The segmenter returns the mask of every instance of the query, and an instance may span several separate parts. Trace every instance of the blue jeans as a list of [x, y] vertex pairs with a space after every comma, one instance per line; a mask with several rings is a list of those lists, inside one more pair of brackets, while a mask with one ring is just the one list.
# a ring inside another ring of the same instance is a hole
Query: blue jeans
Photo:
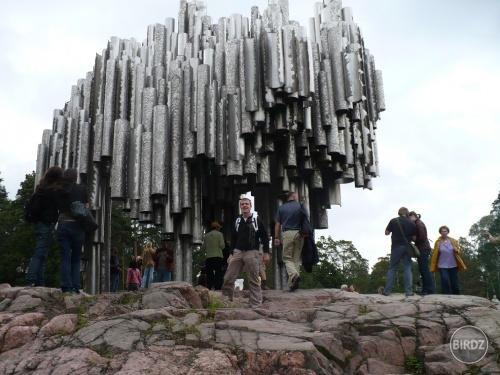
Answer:
[[110, 276], [110, 292], [116, 292], [118, 287], [119, 277], [120, 279], [120, 274], [118, 273], [115, 274], [111, 273]]
[[459, 292], [458, 275], [458, 266], [453, 268], [439, 268], [439, 272], [441, 277], [441, 288], [442, 294], [453, 294], [457, 295], [461, 293]]
[[172, 280], [172, 271], [170, 271], [167, 269], [157, 269], [156, 272], [156, 282], [168, 282]]
[[44, 276], [45, 266], [45, 260], [47, 259], [48, 253], [52, 240], [52, 235], [54, 230], [55, 224], [46, 224], [39, 220], [35, 225], [35, 238], [36, 240], [35, 251], [30, 261], [27, 272], [25, 281], [26, 285], [45, 286]]
[[154, 268], [152, 267], [146, 267], [145, 269], [144, 267], [143, 277], [141, 286], [142, 288], [146, 288], [150, 286], [153, 282], [154, 272]]
[[82, 250], [85, 239], [85, 232], [81, 225], [75, 221], [59, 221], [57, 229], [57, 240], [59, 244], [61, 259], [61, 272], [60, 285], [63, 292], [76, 291], [81, 290], [80, 270]]
[[400, 246], [396, 246], [391, 249], [390, 264], [389, 270], [387, 274], [386, 282], [386, 286], [384, 292], [385, 295], [389, 295], [391, 294], [400, 261], [402, 261], [403, 265], [404, 277], [404, 284], [405, 294], [409, 295], [413, 294], [412, 285], [411, 259], [406, 250], [405, 244]]
[[433, 277], [429, 268], [429, 258], [431, 250], [430, 248], [425, 250], [420, 250], [420, 257], [417, 257], [417, 261], [422, 280], [422, 292], [428, 294], [435, 294], [434, 287]]

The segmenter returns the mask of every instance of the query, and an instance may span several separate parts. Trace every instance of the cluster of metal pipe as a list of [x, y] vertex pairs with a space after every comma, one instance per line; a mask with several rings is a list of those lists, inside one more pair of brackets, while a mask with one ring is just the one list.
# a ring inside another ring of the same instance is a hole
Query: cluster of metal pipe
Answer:
[[[52, 129], [45, 130], [38, 151], [36, 178], [40, 178], [50, 165], [78, 168], [81, 183], [87, 185], [91, 198], [91, 206], [101, 224], [87, 250], [95, 285], [89, 290], [102, 289], [99, 280], [106, 276], [110, 243], [110, 200], [119, 201], [134, 220], [158, 225], [176, 241], [175, 280], [191, 280], [191, 245], [201, 244], [204, 226], [214, 220], [229, 224], [238, 212], [237, 202], [241, 194], [251, 191], [260, 217], [270, 222], [286, 191], [296, 191], [309, 207], [314, 228], [328, 228], [326, 209], [340, 202], [340, 184], [353, 182], [356, 187], [372, 188], [372, 178], [378, 175], [376, 126], [379, 115], [385, 108], [381, 71], [376, 70], [373, 57], [366, 48], [360, 29], [354, 22], [350, 7], [342, 8], [341, 0], [325, 0], [314, 5], [314, 14], [309, 23], [309, 33], [288, 15], [289, 0], [271, 0], [262, 14], [257, 7], [252, 7], [250, 17], [234, 14], [213, 24], [204, 2], [181, 0], [176, 28], [174, 18], [167, 18], [164, 24], [150, 24], [145, 42], [112, 37], [101, 54], [96, 55], [94, 69], [72, 87], [71, 97], [62, 110], [55, 110]], [[227, 236], [231, 228], [226, 224]]]

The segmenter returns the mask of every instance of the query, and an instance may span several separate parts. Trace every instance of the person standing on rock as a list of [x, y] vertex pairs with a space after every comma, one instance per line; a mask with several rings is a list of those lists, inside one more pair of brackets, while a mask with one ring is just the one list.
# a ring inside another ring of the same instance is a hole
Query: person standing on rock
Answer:
[[205, 253], [206, 286], [209, 289], [221, 290], [224, 276], [223, 269], [223, 250], [226, 245], [224, 241], [223, 235], [220, 230], [223, 227], [216, 221], [211, 224], [211, 231], [205, 235], [201, 248], [202, 253]]
[[56, 189], [60, 188], [63, 171], [60, 167], [54, 166], [49, 168], [41, 179], [34, 192], [38, 205], [39, 217], [35, 217], [36, 221], [34, 227], [36, 244], [34, 253], [30, 261], [26, 275], [25, 286], [45, 286], [45, 262], [48, 257], [49, 249], [52, 242], [55, 225], [58, 220], [58, 211], [56, 201]]
[[113, 247], [111, 252], [110, 263], [110, 292], [116, 292], [118, 288], [118, 285], [121, 272], [121, 266], [120, 261], [118, 255], [118, 248], [114, 247]]
[[154, 259], [155, 251], [152, 246], [152, 242], [147, 242], [146, 249], [144, 249], [142, 257], [143, 261], [143, 265], [144, 269], [141, 287], [143, 288], [147, 288], [153, 283], [154, 271]]
[[251, 212], [252, 205], [250, 199], [243, 197], [240, 201], [240, 208], [241, 214], [236, 220], [233, 226], [232, 231], [231, 249], [232, 253], [228, 259], [228, 268], [225, 274], [222, 289], [222, 295], [226, 297], [229, 301], [233, 301], [235, 282], [241, 271], [244, 267], [248, 278], [249, 290], [249, 304], [251, 308], [259, 308], [262, 304], [262, 291], [259, 282], [259, 247], [261, 243], [263, 247], [263, 261], [265, 265], [270, 262], [269, 252], [269, 242], [268, 235], [263, 221]]
[[288, 276], [288, 289], [292, 292], [298, 289], [300, 280], [300, 272], [302, 249], [304, 243], [304, 239], [300, 233], [300, 228], [302, 219], [305, 214], [299, 201], [297, 193], [290, 191], [287, 195], [287, 201], [279, 207], [275, 217], [275, 238], [274, 242], [275, 246], [281, 245], [280, 234], [282, 234], [283, 256], [283, 261], [285, 265]]
[[173, 269], [174, 258], [173, 249], [168, 246], [168, 240], [164, 237], [161, 242], [161, 246], [156, 252], [153, 257], [154, 262], [155, 266], [156, 276], [156, 282], [167, 282], [172, 281]]
[[406, 207], [401, 207], [398, 211], [398, 217], [391, 219], [385, 230], [385, 235], [391, 234], [391, 246], [390, 267], [387, 274], [386, 280], [386, 284], [383, 295], [387, 296], [391, 295], [396, 275], [400, 263], [402, 260], [404, 275], [404, 291], [406, 296], [410, 296], [414, 295], [412, 288], [412, 276], [411, 267], [412, 261], [406, 249], [407, 241], [415, 241], [416, 237], [416, 225], [408, 218], [409, 212]]
[[490, 243], [496, 244], [500, 244], [500, 236], [498, 237], [494, 237], [488, 232], [490, 231], [485, 231], [483, 234], [483, 236], [489, 239]]
[[460, 248], [457, 240], [448, 236], [450, 229], [446, 226], [441, 226], [439, 229], [440, 237], [435, 241], [430, 268], [432, 272], [439, 272], [441, 279], [441, 294], [449, 294], [458, 295], [460, 294], [458, 276], [458, 270], [463, 271], [467, 269], [463, 261], [460, 256]]
[[136, 261], [134, 260], [130, 262], [128, 272], [127, 270], [126, 289], [129, 291], [137, 291], [142, 282], [141, 273], [141, 272]]
[[89, 208], [87, 190], [85, 186], [77, 183], [78, 173], [76, 169], [68, 168], [63, 172], [63, 188], [57, 191], [56, 198], [59, 213], [56, 234], [61, 256], [61, 271], [60, 284], [62, 292], [66, 296], [76, 295], [80, 293], [81, 285], [80, 275], [82, 250], [86, 235], [84, 227], [73, 218], [71, 206], [73, 202], [78, 201], [85, 204]]
[[409, 218], [413, 221], [416, 227], [416, 237], [415, 244], [420, 252], [420, 256], [416, 258], [422, 280], [422, 290], [420, 294], [423, 296], [431, 294], [434, 294], [434, 281], [429, 268], [429, 258], [431, 251], [431, 247], [429, 241], [425, 224], [421, 221], [421, 215], [413, 211], [409, 212]]

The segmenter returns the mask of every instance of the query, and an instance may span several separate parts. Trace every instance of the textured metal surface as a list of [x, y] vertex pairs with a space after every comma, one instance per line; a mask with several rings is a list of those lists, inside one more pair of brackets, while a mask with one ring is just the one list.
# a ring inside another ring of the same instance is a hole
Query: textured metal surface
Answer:
[[170, 144], [169, 139], [169, 126], [167, 106], [165, 105], [157, 105], [154, 109], [153, 122], [152, 145], [152, 158], [151, 195], [156, 198], [167, 196], [167, 182], [169, 159], [169, 148]]
[[145, 132], [142, 134], [141, 155], [140, 187], [140, 209], [139, 207], [141, 213], [148, 213], [152, 212], [151, 193], [152, 167], [152, 132]]
[[[180, 0], [176, 31], [174, 18], [167, 17], [164, 24], [149, 25], [144, 43], [112, 37], [103, 51], [96, 56], [94, 68], [72, 86], [69, 102], [53, 112], [52, 129], [44, 133], [37, 153], [36, 182], [51, 165], [78, 168], [80, 181], [88, 187], [91, 206], [101, 226], [92, 237], [92, 247], [85, 250], [89, 258], [89, 291], [98, 292], [108, 287], [107, 265], [110, 242], [110, 199], [119, 200], [132, 219], [159, 226], [162, 232], [175, 237], [175, 279], [191, 281], [192, 246], [201, 244], [204, 226], [215, 220], [223, 222], [226, 238], [230, 233], [230, 223], [238, 212], [237, 202], [241, 194], [251, 191], [261, 216], [269, 223], [286, 192], [296, 190], [310, 208], [314, 228], [328, 228], [326, 209], [341, 204], [340, 184], [354, 183], [355, 187], [372, 189], [374, 177], [379, 175], [377, 123], [386, 107], [382, 76], [353, 17], [352, 8], [342, 8], [342, 0], [324, 0], [313, 5], [308, 34], [306, 28], [289, 19], [289, 0], [269, 0], [269, 6], [261, 12], [253, 6], [249, 17], [234, 13], [215, 21], [209, 16], [205, 2]], [[276, 263], [278, 289], [285, 285], [283, 269]]]
[[111, 174], [110, 178], [111, 184], [111, 199], [116, 199], [125, 200], [127, 196], [126, 191], [127, 166], [128, 148], [130, 126], [128, 120], [115, 120], [113, 147], [113, 155], [111, 167]]

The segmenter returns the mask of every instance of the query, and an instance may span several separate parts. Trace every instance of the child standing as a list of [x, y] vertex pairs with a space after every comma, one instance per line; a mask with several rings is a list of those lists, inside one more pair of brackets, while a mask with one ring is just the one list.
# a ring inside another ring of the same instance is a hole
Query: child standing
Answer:
[[136, 261], [131, 261], [129, 265], [130, 267], [127, 272], [127, 274], [126, 287], [128, 291], [137, 291], [142, 282], [141, 273], [139, 269], [138, 270], [138, 265]]

